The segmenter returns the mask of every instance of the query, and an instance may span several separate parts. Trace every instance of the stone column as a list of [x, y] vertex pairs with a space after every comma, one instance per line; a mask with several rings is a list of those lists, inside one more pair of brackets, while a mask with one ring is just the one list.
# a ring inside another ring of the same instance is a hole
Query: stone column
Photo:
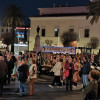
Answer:
[[38, 34], [35, 39], [35, 42], [33, 51], [37, 52], [37, 53], [41, 51], [40, 42], [40, 36]]
[[33, 51], [37, 52], [37, 53], [41, 51], [40, 42], [40, 38], [39, 33], [40, 27], [38, 25], [36, 30], [37, 32], [37, 34], [35, 40], [34, 48]]

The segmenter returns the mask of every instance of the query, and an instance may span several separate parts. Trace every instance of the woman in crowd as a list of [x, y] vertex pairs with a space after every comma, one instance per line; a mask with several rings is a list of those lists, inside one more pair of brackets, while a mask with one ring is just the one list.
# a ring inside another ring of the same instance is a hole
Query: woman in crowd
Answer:
[[87, 86], [84, 91], [84, 100], [96, 100], [98, 93], [98, 80], [100, 77], [100, 72], [97, 70], [92, 70], [89, 72], [89, 76], [90, 82]]
[[70, 91], [72, 91], [72, 81], [74, 69], [74, 66], [72, 62], [72, 58], [70, 56], [69, 58], [65, 65], [65, 70], [66, 82], [66, 91], [68, 91], [69, 87], [68, 89], [69, 83], [70, 80]]
[[33, 59], [31, 59], [31, 65], [29, 71], [30, 84], [29, 82], [30, 87], [29, 94], [30, 96], [34, 94], [34, 79], [38, 78], [37, 77], [37, 70], [36, 61]]
[[32, 54], [30, 52], [28, 55], [28, 65], [30, 68], [31, 63], [30, 63], [32, 58]]
[[73, 81], [74, 87], [77, 87], [77, 83], [80, 79], [79, 74], [79, 68], [78, 64], [79, 64], [77, 57], [74, 57], [73, 61], [74, 65], [74, 70], [73, 77]]
[[57, 62], [51, 70], [51, 73], [53, 70], [54, 74], [54, 79], [52, 85], [48, 85], [51, 87], [55, 86], [55, 84], [60, 87], [62, 85], [60, 79], [62, 67], [62, 63], [61, 60], [57, 60]]

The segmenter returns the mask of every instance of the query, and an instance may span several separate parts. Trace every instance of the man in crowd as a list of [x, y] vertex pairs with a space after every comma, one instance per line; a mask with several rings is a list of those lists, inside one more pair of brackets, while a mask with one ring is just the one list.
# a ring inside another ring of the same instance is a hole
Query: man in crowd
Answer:
[[11, 55], [9, 53], [7, 56], [7, 60], [8, 72], [7, 84], [10, 84], [10, 80], [12, 72], [13, 72], [14, 64], [13, 60], [11, 59]]
[[0, 56], [0, 99], [2, 96], [3, 91], [4, 79], [7, 74], [7, 65], [5, 61], [4, 63], [4, 59], [1, 53]]
[[83, 90], [88, 84], [88, 75], [91, 69], [90, 64], [88, 61], [88, 58], [87, 57], [83, 57], [83, 60], [84, 64], [83, 62], [82, 73], [83, 85]]

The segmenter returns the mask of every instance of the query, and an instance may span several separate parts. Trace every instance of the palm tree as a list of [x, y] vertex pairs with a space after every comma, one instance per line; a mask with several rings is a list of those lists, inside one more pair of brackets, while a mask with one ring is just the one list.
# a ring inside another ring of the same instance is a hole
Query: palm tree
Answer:
[[11, 45], [11, 52], [14, 52], [14, 46], [15, 36], [15, 32], [16, 26], [19, 26], [24, 25], [24, 14], [22, 12], [21, 8], [16, 6], [17, 5], [8, 5], [4, 11], [3, 12], [3, 21], [7, 26], [12, 27], [12, 33], [11, 38], [12, 36]]
[[98, 0], [94, 2], [90, 2], [87, 7], [87, 8], [89, 11], [88, 15], [86, 17], [87, 20], [91, 15], [93, 15], [92, 19], [90, 21], [91, 24], [95, 23], [93, 22], [97, 23], [100, 15], [100, 0]]

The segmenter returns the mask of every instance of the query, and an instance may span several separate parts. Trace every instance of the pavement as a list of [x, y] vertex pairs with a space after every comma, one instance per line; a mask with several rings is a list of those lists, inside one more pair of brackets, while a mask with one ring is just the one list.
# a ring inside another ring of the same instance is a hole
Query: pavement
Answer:
[[[18, 80], [16, 79], [15, 81], [11, 81], [11, 84], [7, 86], [4, 87], [4, 92], [2, 98], [0, 100], [82, 100], [83, 96], [83, 94], [81, 90], [82, 86], [82, 84], [83, 83], [79, 82], [77, 87], [73, 88], [73, 90], [71, 93], [70, 91], [66, 92], [65, 84], [64, 86], [63, 84], [62, 88], [59, 88], [55, 86], [54, 88], [49, 87], [48, 85], [52, 82], [53, 78], [54, 77], [43, 75], [41, 75], [41, 77], [36, 79], [35, 82], [35, 94], [32, 96], [28, 96], [22, 97], [20, 98], [18, 93], [15, 93], [16, 89], [17, 91], [18, 85]], [[27, 86], [29, 92], [29, 86], [27, 81]]]

